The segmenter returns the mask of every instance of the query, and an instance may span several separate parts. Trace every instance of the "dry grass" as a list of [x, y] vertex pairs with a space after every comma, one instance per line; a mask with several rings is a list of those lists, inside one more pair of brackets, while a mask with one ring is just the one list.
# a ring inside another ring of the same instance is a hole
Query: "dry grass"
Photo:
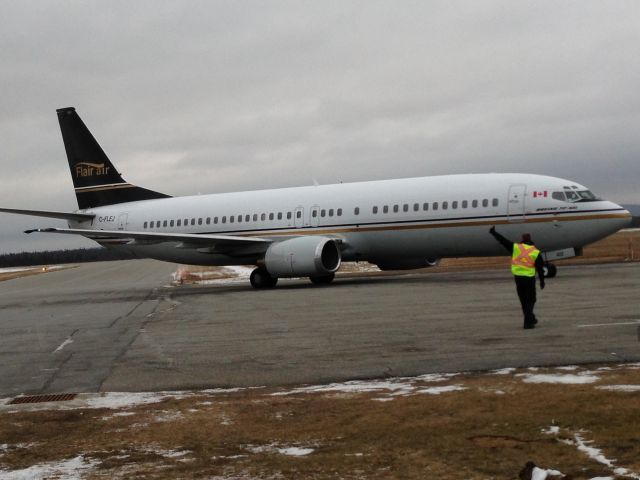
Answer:
[[[528, 460], [579, 479], [613, 475], [612, 471], [560, 440], [570, 440], [579, 431], [610, 459], [616, 459], [616, 464], [640, 473], [640, 417], [638, 413], [638, 393], [613, 392], [594, 388], [602, 384], [640, 384], [640, 369], [616, 367], [609, 371], [596, 371], [601, 380], [591, 385], [524, 384], [522, 375], [464, 374], [422, 386], [462, 385], [467, 390], [432, 395], [416, 393], [394, 397], [390, 392], [348, 393], [294, 393], [284, 396], [272, 396], [273, 390], [259, 389], [230, 394], [198, 394], [181, 400], [171, 399], [150, 406], [125, 409], [129, 416], [114, 416], [114, 410], [65, 410], [0, 414], [0, 443], [9, 444], [6, 453], [0, 457], [0, 469], [17, 469], [44, 462], [68, 459], [81, 454], [101, 462], [87, 478], [276, 478], [459, 479], [514, 478]], [[276, 447], [313, 447], [313, 454], [296, 458], [277, 452]], [[553, 424], [562, 427], [557, 436], [542, 432]], [[170, 456], [170, 451], [184, 451], [182, 456]], [[553, 373], [575, 374], [581, 371], [557, 371]], [[537, 373], [546, 373], [551, 369], [540, 369]]]

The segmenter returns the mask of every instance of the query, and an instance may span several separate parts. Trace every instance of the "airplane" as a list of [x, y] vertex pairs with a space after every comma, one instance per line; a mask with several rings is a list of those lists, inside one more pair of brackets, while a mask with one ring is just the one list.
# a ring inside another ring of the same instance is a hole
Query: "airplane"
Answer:
[[0, 208], [1, 212], [67, 220], [68, 228], [45, 228], [25, 231], [85, 236], [108, 248], [123, 249], [142, 257], [193, 265], [255, 265], [250, 277], [251, 286], [261, 289], [274, 287], [279, 278], [308, 277], [315, 284], [330, 284], [343, 262], [368, 261], [383, 270], [410, 270], [436, 265], [441, 258], [504, 255], [504, 249], [488, 232], [495, 225], [503, 235], [515, 241], [528, 232], [544, 255], [546, 276], [554, 277], [558, 269], [551, 261], [581, 255], [583, 247], [617, 231], [631, 223], [631, 214], [620, 205], [597, 197], [586, 187], [570, 180], [534, 174], [509, 173], [465, 174], [346, 183], [218, 194], [175, 197], [131, 184], [123, 179], [73, 107], [57, 109], [57, 113], [79, 209], [72, 212]]

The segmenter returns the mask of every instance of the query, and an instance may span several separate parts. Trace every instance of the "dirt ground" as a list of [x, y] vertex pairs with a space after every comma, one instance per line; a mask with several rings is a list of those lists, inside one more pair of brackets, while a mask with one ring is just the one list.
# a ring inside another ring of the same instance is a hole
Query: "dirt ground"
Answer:
[[125, 401], [116, 394], [102, 394], [93, 404], [68, 402], [0, 407], [0, 478], [57, 478], [62, 472], [74, 478], [102, 478], [323, 479], [489, 479], [514, 479], [528, 460], [564, 475], [550, 478], [592, 479], [596, 477], [640, 478], [640, 364], [527, 369], [452, 375], [428, 375], [411, 379], [390, 379], [298, 388], [165, 393], [153, 398], [133, 394]]

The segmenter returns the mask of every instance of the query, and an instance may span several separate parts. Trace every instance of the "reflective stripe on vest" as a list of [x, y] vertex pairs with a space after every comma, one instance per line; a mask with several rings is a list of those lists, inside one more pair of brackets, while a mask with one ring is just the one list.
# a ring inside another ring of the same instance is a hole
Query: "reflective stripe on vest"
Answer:
[[535, 262], [540, 252], [536, 247], [520, 243], [514, 243], [511, 265], [511, 270], [513, 275], [520, 276], [534, 277], [536, 273]]

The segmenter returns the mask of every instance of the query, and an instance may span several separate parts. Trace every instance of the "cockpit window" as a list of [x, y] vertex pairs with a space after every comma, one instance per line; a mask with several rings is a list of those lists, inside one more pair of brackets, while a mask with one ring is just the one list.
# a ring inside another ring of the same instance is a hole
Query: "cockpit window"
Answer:
[[599, 201], [600, 199], [594, 195], [590, 190], [584, 190], [570, 189], [566, 187], [565, 188], [564, 192], [558, 191], [552, 193], [552, 198], [556, 200], [565, 201], [572, 203], [583, 202], [588, 202]]
[[572, 202], [577, 202], [580, 198], [576, 192], [572, 190], [566, 190], [565, 193], [567, 200], [567, 201]]
[[579, 201], [584, 202], [597, 201], [599, 200], [591, 191], [587, 190], [582, 190], [584, 191], [579, 191], [577, 192], [580, 197]]

